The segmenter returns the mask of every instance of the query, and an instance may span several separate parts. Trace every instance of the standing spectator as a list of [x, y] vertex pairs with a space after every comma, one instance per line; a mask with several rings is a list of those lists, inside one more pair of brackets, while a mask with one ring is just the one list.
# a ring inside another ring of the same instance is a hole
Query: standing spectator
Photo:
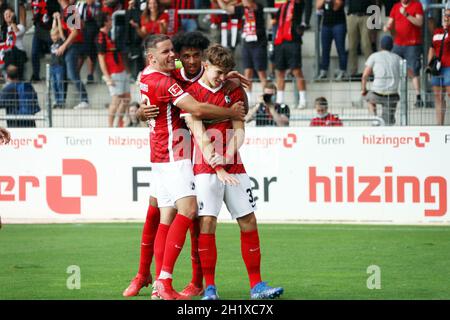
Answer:
[[4, 20], [6, 24], [7, 28], [7, 43], [9, 48], [10, 49], [6, 51], [4, 59], [5, 63], [5, 69], [8, 65], [12, 64], [18, 67], [19, 80], [23, 80], [24, 74], [24, 67], [27, 60], [27, 57], [23, 43], [23, 39], [25, 32], [25, 27], [21, 24], [17, 22], [17, 18], [14, 12], [11, 8], [7, 8], [4, 12]]
[[291, 0], [281, 5], [277, 14], [277, 18], [278, 24], [274, 42], [275, 67], [276, 71], [277, 85], [278, 90], [276, 102], [280, 104], [284, 102], [285, 78], [287, 69], [290, 69], [292, 73], [295, 77], [297, 82], [297, 88], [299, 92], [299, 102], [297, 107], [300, 109], [306, 108], [306, 84], [302, 70], [302, 63], [301, 50], [303, 30], [301, 26], [301, 7], [300, 0]]
[[257, 104], [257, 105], [250, 109], [245, 119], [246, 122], [250, 122], [256, 119], [256, 126], [289, 126], [289, 122], [290, 112], [289, 106], [285, 104], [279, 104], [275, 102], [276, 99], [277, 89], [274, 83], [268, 82], [263, 89], [263, 94], [261, 98], [261, 102]]
[[[128, 105], [130, 98], [130, 85], [129, 76], [125, 69], [121, 54], [117, 49], [115, 44], [108, 35], [112, 27], [112, 18], [108, 14], [102, 13], [99, 19], [100, 32], [98, 33], [97, 40], [97, 48], [99, 64], [103, 74], [103, 78], [108, 86], [109, 91], [112, 98], [111, 103], [109, 107], [108, 122], [109, 127], [120, 126], [123, 122], [124, 115], [127, 113]], [[117, 122], [114, 120], [117, 116]]]
[[[267, 38], [265, 28], [264, 8], [261, 4], [257, 3], [253, 0], [243, 0], [241, 5], [236, 6], [227, 4], [224, 0], [218, 0], [219, 6], [230, 14], [241, 17], [245, 16], [245, 20], [242, 38], [243, 36], [242, 57], [245, 77], [251, 80], [253, 79], [253, 70], [256, 70], [262, 86], [264, 88], [267, 81], [267, 73], [266, 75], [268, 61], [267, 52]], [[252, 85], [247, 88], [247, 93], [249, 104], [253, 104]]]
[[3, 144], [8, 144], [10, 141], [11, 137], [9, 131], [2, 127], [0, 127], [0, 145]]
[[34, 30], [31, 55], [33, 72], [31, 79], [33, 81], [40, 81], [40, 58], [46, 53], [50, 53], [50, 47], [52, 43], [50, 37], [50, 29], [52, 28], [53, 20], [53, 14], [60, 11], [60, 6], [57, 0], [31, 0], [31, 4], [33, 15]]
[[304, 5], [302, 12], [302, 27], [306, 30], [310, 29], [310, 21], [312, 13], [313, 7], [313, 0], [303, 0], [303, 7]]
[[349, 48], [348, 49], [348, 57], [349, 73], [351, 77], [358, 77], [358, 45], [361, 45], [361, 50], [366, 60], [372, 52], [372, 49], [370, 31], [367, 25], [369, 14], [366, 9], [370, 6], [375, 4], [375, 0], [347, 0], [348, 7], [347, 26]]
[[80, 17], [83, 23], [82, 26], [83, 27], [82, 31], [84, 40], [84, 44], [81, 56], [80, 63], [80, 69], [85, 60], [87, 60], [87, 68], [88, 74], [87, 79], [87, 83], [94, 83], [94, 76], [95, 66], [97, 59], [97, 55], [95, 43], [99, 28], [98, 29], [97, 18], [101, 10], [101, 5], [95, 0], [86, 0], [86, 2], [78, 2], [77, 6]]
[[330, 60], [331, 45], [334, 39], [339, 58], [339, 70], [336, 76], [336, 80], [342, 80], [345, 75], [347, 67], [347, 55], [345, 47], [346, 27], [346, 21], [344, 7], [344, 0], [317, 0], [317, 10], [323, 10], [323, 15], [321, 35], [322, 49], [322, 61], [320, 69], [319, 79], [327, 79]]
[[147, 4], [145, 10], [141, 13], [140, 24], [131, 19], [130, 25], [134, 28], [139, 36], [144, 39], [151, 34], [167, 34], [167, 25], [169, 17], [167, 13], [164, 13], [164, 9], [159, 5], [158, 0], [147, 0]]
[[316, 126], [314, 127], [321, 126], [319, 127], [326, 126], [343, 126], [342, 122], [337, 115], [329, 113], [328, 110], [328, 103], [327, 99], [323, 97], [320, 97], [315, 100], [315, 108], [317, 115], [317, 117], [313, 118], [310, 123], [310, 126]]
[[428, 55], [428, 61], [430, 62], [433, 57], [441, 58], [441, 67], [439, 75], [433, 75], [432, 77], [431, 84], [433, 89], [436, 112], [436, 120], [437, 125], [444, 125], [446, 109], [446, 105], [445, 94], [450, 98], [450, 38], [449, 34], [450, 28], [450, 8], [448, 7], [444, 10], [443, 24], [443, 28], [436, 28], [433, 35], [432, 43], [432, 47], [430, 47]]
[[[195, 8], [194, 4], [194, 0], [159, 0], [160, 4], [167, 8], [179, 10], [180, 9], [193, 9]], [[185, 32], [191, 32], [197, 30], [198, 26], [197, 27], [196, 15], [188, 15], [184, 14], [180, 15], [181, 23], [181, 29]]]
[[64, 57], [57, 55], [58, 50], [64, 42], [62, 31], [57, 28], [53, 28], [51, 31], [51, 38], [53, 42], [51, 49], [50, 75], [51, 79], [51, 86], [54, 92], [55, 99], [55, 103], [52, 108], [65, 108], [64, 101], [64, 90], [65, 68], [65, 64]]
[[[18, 68], [13, 65], [9, 65], [6, 70], [7, 76], [7, 83], [0, 92], [0, 108], [6, 108], [6, 115], [33, 115], [40, 111], [37, 94], [30, 82], [23, 82], [18, 80]], [[7, 120], [7, 127], [36, 127], [35, 120]]]
[[415, 106], [419, 108], [424, 106], [424, 104], [421, 98], [420, 89], [421, 56], [423, 49], [422, 45], [423, 41], [422, 37], [423, 15], [423, 9], [420, 2], [413, 0], [401, 0], [400, 3], [395, 4], [391, 12], [391, 14], [384, 28], [385, 33], [390, 30], [395, 31], [393, 52], [407, 60], [408, 70], [409, 77], [412, 77], [413, 86], [416, 92], [416, 99]]
[[[371, 55], [366, 62], [366, 67], [363, 73], [362, 80], [362, 94], [369, 105], [369, 110], [373, 115], [377, 116], [376, 104], [382, 104], [382, 117], [386, 125], [394, 125], [396, 108], [397, 104], [400, 99], [398, 92], [400, 77], [400, 68], [401, 58], [396, 54], [391, 52], [393, 45], [393, 39], [389, 36], [384, 36], [381, 40], [380, 46], [381, 50]], [[366, 85], [368, 79], [371, 74], [375, 75], [371, 90], [367, 92]]]
[[[83, 35], [81, 31], [82, 20], [78, 17], [74, 17], [74, 15], [78, 15], [78, 11], [70, 6], [70, 2], [67, 0], [59, 0], [61, 7], [61, 13], [55, 13], [53, 17], [57, 20], [56, 23], [62, 27], [65, 39], [64, 43], [59, 47], [56, 53], [59, 56], [64, 56], [67, 77], [75, 86], [78, 92], [81, 102], [73, 108], [75, 109], [82, 109], [89, 108], [88, 96], [85, 87], [80, 78], [79, 67], [79, 59], [83, 45]], [[76, 22], [80, 22], [80, 25], [76, 26]]]

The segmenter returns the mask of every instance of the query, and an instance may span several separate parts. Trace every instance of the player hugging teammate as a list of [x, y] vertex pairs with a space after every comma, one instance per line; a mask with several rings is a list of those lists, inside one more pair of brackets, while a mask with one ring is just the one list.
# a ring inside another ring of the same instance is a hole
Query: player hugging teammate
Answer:
[[[156, 291], [153, 296], [168, 300], [181, 299], [200, 294], [203, 289], [202, 279], [197, 277], [197, 284], [185, 288], [181, 295], [172, 288], [172, 276], [175, 263], [184, 244], [187, 230], [196, 224], [198, 213], [200, 224], [200, 234], [198, 238], [198, 252], [192, 252], [199, 257], [206, 286], [203, 299], [218, 299], [214, 278], [217, 255], [215, 232], [218, 215], [223, 201], [241, 228], [241, 250], [250, 280], [250, 293], [252, 299], [269, 299], [281, 296], [283, 288], [273, 288], [262, 282], [260, 272], [261, 254], [250, 181], [246, 173], [238, 152], [244, 137], [244, 108], [242, 104], [246, 97], [242, 88], [226, 84], [227, 77], [234, 66], [233, 56], [230, 51], [218, 45], [211, 46], [205, 52], [201, 78], [191, 84], [185, 92], [173, 75], [175, 67], [175, 57], [173, 45], [169, 37], [154, 34], [146, 43], [148, 66], [143, 72], [140, 86], [142, 95], [146, 101], [146, 106], [142, 106], [141, 119], [151, 120], [152, 125], [150, 137], [153, 191], [160, 213], [160, 224], [156, 233], [153, 237], [157, 279], [154, 284]], [[195, 158], [193, 168], [190, 157], [190, 136], [186, 122], [195, 139]], [[151, 282], [151, 275], [136, 281], [134, 289], [137, 294], [142, 286]], [[186, 71], [195, 71], [193, 65], [188, 68], [183, 64], [186, 69], [180, 73], [185, 76]], [[158, 106], [157, 112], [151, 113], [151, 105]], [[202, 122], [205, 118], [213, 121]], [[162, 253], [158, 259], [157, 251]]]

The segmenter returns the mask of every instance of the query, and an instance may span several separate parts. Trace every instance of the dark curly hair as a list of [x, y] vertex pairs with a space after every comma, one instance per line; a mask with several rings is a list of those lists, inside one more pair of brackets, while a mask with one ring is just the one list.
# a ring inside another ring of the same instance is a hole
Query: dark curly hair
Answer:
[[180, 33], [176, 35], [172, 38], [172, 42], [176, 53], [180, 53], [183, 47], [186, 48], [194, 48], [202, 50], [202, 51], [207, 49], [210, 43], [209, 39], [202, 33], [198, 31], [194, 31], [192, 32]]

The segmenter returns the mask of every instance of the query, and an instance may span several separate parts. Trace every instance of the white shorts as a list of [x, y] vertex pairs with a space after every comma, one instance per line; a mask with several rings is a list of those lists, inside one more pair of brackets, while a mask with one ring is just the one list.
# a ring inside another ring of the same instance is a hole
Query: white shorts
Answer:
[[114, 86], [108, 86], [109, 92], [111, 96], [118, 96], [126, 93], [130, 93], [130, 78], [127, 72], [125, 71], [124, 71], [120, 73], [113, 73], [111, 74], [111, 78], [114, 82]]
[[216, 174], [200, 174], [195, 176], [195, 180], [197, 188], [198, 214], [200, 216], [218, 216], [224, 201], [233, 219], [241, 218], [253, 212], [257, 209], [254, 197], [253, 197], [250, 180], [247, 174], [243, 174], [232, 174], [235, 178], [239, 180], [240, 184], [236, 186], [224, 185], [218, 178]]
[[152, 168], [152, 170], [150, 172], [150, 186], [149, 191], [150, 197], [158, 198], [157, 197], [157, 179], [153, 178], [155, 177], [154, 172], [154, 168]]
[[156, 181], [155, 186], [155, 192], [154, 196], [158, 199], [158, 207], [174, 207], [176, 201], [182, 198], [190, 196], [196, 196], [196, 190], [195, 181], [192, 169], [192, 162], [189, 160], [182, 160], [173, 162], [159, 163], [152, 163], [153, 173], [152, 179]]

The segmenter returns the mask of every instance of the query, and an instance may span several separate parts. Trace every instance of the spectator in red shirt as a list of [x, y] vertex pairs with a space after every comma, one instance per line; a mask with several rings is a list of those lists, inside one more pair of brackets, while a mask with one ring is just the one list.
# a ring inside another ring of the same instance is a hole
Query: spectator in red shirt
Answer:
[[[112, 27], [112, 17], [106, 13], [101, 13], [99, 20], [100, 31], [97, 37], [97, 48], [99, 64], [103, 74], [103, 78], [107, 85], [112, 99], [109, 109], [108, 120], [109, 127], [119, 126], [123, 126], [123, 119], [128, 110], [128, 106], [130, 99], [130, 81], [128, 72], [125, 69], [121, 54], [117, 49], [115, 44], [108, 35]], [[116, 115], [118, 120], [115, 121]]]
[[145, 9], [141, 14], [140, 25], [131, 19], [130, 25], [134, 28], [139, 36], [144, 39], [151, 34], [167, 34], [167, 25], [169, 18], [168, 14], [164, 12], [164, 7], [160, 6], [158, 0], [148, 0], [147, 5]]
[[310, 126], [343, 126], [342, 122], [337, 115], [332, 114], [328, 112], [328, 103], [327, 99], [323, 97], [320, 97], [315, 100], [315, 108], [317, 113], [317, 117], [313, 118], [310, 123]]
[[420, 93], [420, 82], [421, 56], [423, 48], [422, 29], [424, 18], [424, 11], [421, 3], [415, 0], [401, 0], [400, 2], [395, 4], [391, 11], [390, 16], [384, 28], [385, 33], [390, 30], [395, 30], [394, 39], [394, 44], [393, 53], [395, 53], [407, 60], [408, 70], [409, 76], [412, 77], [413, 84], [417, 97], [415, 106], [420, 108], [424, 106]]
[[429, 50], [428, 57], [428, 62], [434, 57], [439, 57], [442, 51], [440, 74], [432, 77], [431, 84], [433, 89], [436, 112], [436, 117], [437, 125], [444, 125], [446, 108], [445, 94], [450, 98], [450, 38], [449, 34], [450, 28], [450, 7], [447, 7], [444, 12], [443, 21], [443, 27], [435, 29], [432, 40], [432, 45]]

